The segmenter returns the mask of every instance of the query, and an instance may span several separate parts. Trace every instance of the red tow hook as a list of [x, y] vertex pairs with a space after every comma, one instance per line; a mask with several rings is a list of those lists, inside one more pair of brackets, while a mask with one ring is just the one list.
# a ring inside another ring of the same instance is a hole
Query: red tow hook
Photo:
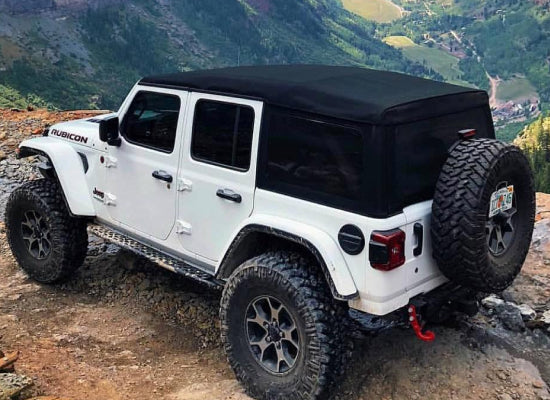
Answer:
[[408, 308], [409, 318], [410, 323], [417, 337], [421, 340], [427, 342], [432, 342], [435, 338], [435, 334], [431, 331], [428, 330], [422, 333], [422, 328], [418, 320], [415, 306], [411, 304]]

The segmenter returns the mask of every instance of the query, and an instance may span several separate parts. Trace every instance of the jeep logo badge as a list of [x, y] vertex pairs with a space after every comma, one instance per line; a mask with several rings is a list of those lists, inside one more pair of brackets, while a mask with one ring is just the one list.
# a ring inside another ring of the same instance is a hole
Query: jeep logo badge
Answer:
[[105, 196], [104, 192], [100, 191], [96, 188], [94, 188], [93, 193], [94, 198], [98, 199], [99, 200], [104, 200]]

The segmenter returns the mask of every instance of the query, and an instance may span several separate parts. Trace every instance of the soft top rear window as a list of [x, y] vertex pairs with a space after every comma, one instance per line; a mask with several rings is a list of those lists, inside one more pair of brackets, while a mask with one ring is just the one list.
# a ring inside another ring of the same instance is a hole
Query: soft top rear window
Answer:
[[476, 138], [494, 138], [494, 132], [488, 107], [477, 107], [469, 110], [396, 126], [394, 130], [395, 140], [394, 150], [395, 156], [393, 186], [392, 207], [398, 210], [408, 205], [427, 200], [432, 199], [437, 180], [448, 155], [448, 150], [458, 139], [458, 131], [466, 129], [476, 129]]

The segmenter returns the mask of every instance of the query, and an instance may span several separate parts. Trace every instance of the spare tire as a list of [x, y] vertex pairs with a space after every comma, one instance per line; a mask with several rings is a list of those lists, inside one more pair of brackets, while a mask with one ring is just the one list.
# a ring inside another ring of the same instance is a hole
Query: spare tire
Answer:
[[535, 194], [532, 172], [527, 158], [517, 147], [492, 139], [474, 139], [460, 142], [452, 148], [439, 176], [433, 200], [431, 229], [433, 256], [443, 274], [456, 283], [484, 292], [499, 292], [508, 287], [520, 271], [530, 246], [535, 216]]

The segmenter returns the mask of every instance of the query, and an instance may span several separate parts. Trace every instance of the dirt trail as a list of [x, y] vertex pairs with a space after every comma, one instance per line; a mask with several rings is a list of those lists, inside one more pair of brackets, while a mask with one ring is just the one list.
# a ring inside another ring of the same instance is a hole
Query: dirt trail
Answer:
[[[6, 243], [2, 212], [0, 215], [0, 348], [6, 351], [21, 350], [16, 372], [32, 377], [35, 384], [30, 393], [60, 396], [75, 400], [163, 399], [172, 400], [214, 399], [233, 400], [248, 399], [229, 368], [219, 342], [219, 325], [217, 317], [219, 294], [172, 274], [114, 246], [92, 237], [86, 262], [71, 280], [62, 285], [44, 286], [33, 283], [17, 267]], [[473, 319], [455, 321], [452, 325], [432, 327], [437, 335], [435, 343], [428, 344], [418, 341], [409, 330], [393, 329], [374, 337], [367, 336], [356, 340], [356, 349], [343, 382], [333, 398], [343, 400], [370, 399], [410, 400], [415, 399], [445, 399], [550, 400], [550, 393], [545, 381], [550, 383], [550, 333], [541, 327], [516, 333], [504, 330], [498, 318], [486, 310]], [[550, 198], [540, 197], [538, 232], [526, 266], [513, 288], [503, 295], [507, 298], [528, 303], [539, 311], [550, 309], [550, 238], [550, 220], [542, 219]], [[0, 210], [4, 208], [7, 193], [16, 186], [15, 181], [32, 177], [34, 173], [30, 164], [12, 159], [10, 138], [14, 142], [38, 126], [40, 121], [10, 123], [0, 119], [0, 136], [3, 124], [21, 130], [9, 132], [9, 139], [0, 140], [0, 146], [10, 157], [0, 163]], [[365, 335], [359, 329], [354, 336]]]
[[498, 102], [497, 98], [497, 94], [498, 86], [501, 81], [501, 79], [497, 77], [495, 79], [486, 72], [487, 78], [489, 79], [490, 83], [490, 96], [489, 101], [490, 107], [496, 107]]

